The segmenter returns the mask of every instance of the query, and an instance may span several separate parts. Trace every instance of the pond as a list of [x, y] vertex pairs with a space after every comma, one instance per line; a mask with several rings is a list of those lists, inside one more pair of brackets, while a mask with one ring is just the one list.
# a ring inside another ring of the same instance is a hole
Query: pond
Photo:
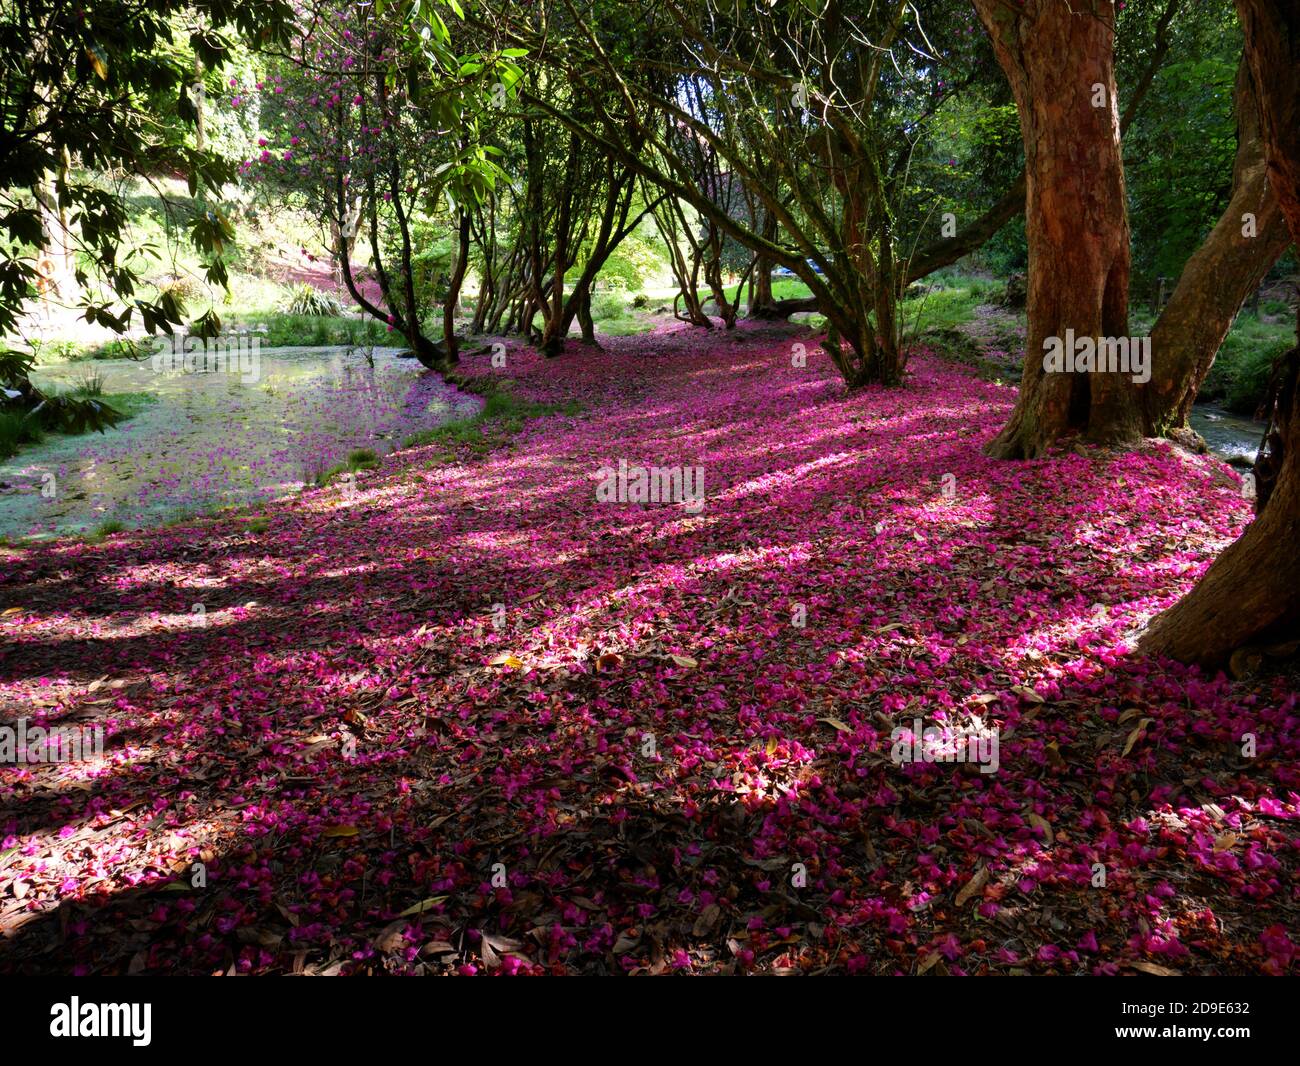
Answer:
[[1248, 468], [1253, 465], [1265, 428], [1265, 424], [1208, 404], [1198, 404], [1193, 406], [1189, 419], [1191, 427], [1203, 437], [1210, 451], [1238, 468]]
[[365, 349], [306, 347], [257, 348], [245, 339], [222, 359], [161, 351], [149, 358], [39, 367], [32, 377], [40, 385], [70, 387], [91, 375], [102, 377], [104, 394], [143, 393], [155, 398], [132, 419], [104, 433], [73, 437], [54, 435], [0, 464], [0, 534], [12, 539], [89, 531], [111, 521], [139, 529], [225, 506], [263, 502], [295, 492], [361, 448], [381, 455], [396, 449], [409, 434], [476, 413], [482, 401], [459, 392], [412, 360], [397, 358], [397, 348], [374, 349], [368, 360]]

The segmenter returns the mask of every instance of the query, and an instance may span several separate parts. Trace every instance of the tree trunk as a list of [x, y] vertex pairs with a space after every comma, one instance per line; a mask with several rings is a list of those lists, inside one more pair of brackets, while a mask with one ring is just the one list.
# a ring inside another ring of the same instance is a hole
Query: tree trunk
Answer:
[[470, 218], [467, 211], [462, 208], [458, 210], [458, 242], [455, 262], [450, 279], [443, 310], [443, 345], [451, 362], [458, 362], [459, 343], [455, 333], [455, 317], [460, 301], [461, 288], [467, 271], [469, 254]]
[[582, 341], [589, 345], [597, 345], [594, 328], [594, 320], [591, 308], [591, 292], [589, 283], [584, 283], [579, 294], [579, 301], [576, 308], [576, 317], [580, 327]]
[[[760, 253], [756, 261], [753, 285], [751, 289], [746, 314], [752, 317], [762, 317], [775, 309], [776, 303], [773, 293], [771, 276], [775, 263]], [[778, 221], [772, 212], [764, 208], [762, 235], [764, 239], [774, 243], [777, 236]]]
[[1200, 248], [1189, 258], [1174, 292], [1152, 330], [1152, 379], [1144, 394], [1147, 435], [1156, 436], [1185, 427], [1193, 402], [1240, 308], [1292, 240], [1275, 192], [1269, 186], [1263, 145], [1259, 135], [1258, 106], [1248, 65], [1243, 57], [1234, 91], [1238, 138], [1231, 198], [1223, 214]]
[[1043, 366], [1050, 339], [1066, 346], [1070, 330], [1075, 339], [1126, 338], [1128, 328], [1129, 237], [1114, 66], [1114, 0], [1028, 0], [1020, 10], [995, 0], [974, 0], [1017, 101], [1026, 156], [1026, 230], [1029, 254], [1027, 351], [1019, 398], [1010, 420], [990, 446], [989, 454], [1003, 458], [1032, 458], [1041, 455], [1056, 441], [1075, 432], [1101, 443], [1135, 443], [1142, 431], [1136, 386], [1128, 373], [1056, 371]]
[[[1241, 538], [1226, 549], [1187, 596], [1155, 619], [1140, 645], [1143, 651], [1209, 665], [1219, 664], [1247, 645], [1265, 645], [1292, 637], [1300, 620], [1300, 400], [1297, 394], [1296, 371], [1300, 348], [1285, 356], [1291, 361], [1275, 402], [1279, 473], [1273, 491]], [[1258, 97], [1260, 122], [1270, 180], [1294, 240], [1300, 243], [1300, 0], [1236, 0], [1245, 36], [1245, 51]]]

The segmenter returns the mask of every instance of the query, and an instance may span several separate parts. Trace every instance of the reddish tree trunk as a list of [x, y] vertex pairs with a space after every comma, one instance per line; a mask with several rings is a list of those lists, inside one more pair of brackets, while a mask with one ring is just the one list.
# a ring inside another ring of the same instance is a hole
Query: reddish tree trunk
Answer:
[[1114, 0], [1027, 0], [1020, 9], [996, 0], [974, 0], [1017, 101], [1026, 156], [1026, 230], [1029, 254], [1027, 351], [1019, 398], [1011, 419], [989, 448], [990, 454], [1005, 458], [1033, 458], [1064, 436], [1079, 432], [1098, 442], [1132, 442], [1140, 438], [1142, 429], [1137, 391], [1131, 374], [1050, 372], [1044, 369], [1045, 340], [1073, 333], [1076, 338], [1125, 337], [1128, 331], [1129, 236], [1114, 66]]
[[[1195, 588], [1173, 607], [1155, 619], [1140, 645], [1144, 651], [1207, 664], [1221, 663], [1240, 648], [1283, 641], [1294, 636], [1300, 617], [1300, 406], [1294, 369], [1300, 350], [1291, 351], [1292, 371], [1275, 402], [1281, 466], [1271, 494], [1246, 532], [1215, 561]], [[1245, 36], [1245, 50], [1254, 80], [1270, 180], [1294, 240], [1300, 241], [1300, 0], [1236, 0]]]
[[1171, 298], [1152, 330], [1152, 380], [1145, 390], [1146, 434], [1155, 436], [1186, 426], [1192, 404], [1240, 308], [1292, 240], [1277, 198], [1268, 181], [1264, 149], [1259, 133], [1258, 106], [1249, 69], [1243, 57], [1234, 92], [1238, 137], [1231, 198], [1219, 221], [1187, 263]]

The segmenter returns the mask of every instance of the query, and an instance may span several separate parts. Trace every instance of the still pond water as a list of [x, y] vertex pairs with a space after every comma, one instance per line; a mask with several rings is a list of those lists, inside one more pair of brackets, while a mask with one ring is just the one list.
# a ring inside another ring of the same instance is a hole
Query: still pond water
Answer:
[[0, 534], [11, 539], [93, 530], [110, 521], [130, 528], [148, 527], [222, 506], [261, 503], [296, 491], [361, 448], [384, 454], [398, 448], [409, 434], [475, 413], [481, 401], [457, 391], [411, 360], [396, 358], [397, 349], [374, 349], [372, 367], [361, 349], [286, 347], [234, 353], [224, 367], [188, 373], [181, 359], [114, 360], [39, 368], [33, 376], [38, 384], [70, 387], [92, 374], [103, 378], [103, 393], [149, 393], [157, 399], [130, 420], [105, 433], [73, 437], [55, 435], [0, 464]]

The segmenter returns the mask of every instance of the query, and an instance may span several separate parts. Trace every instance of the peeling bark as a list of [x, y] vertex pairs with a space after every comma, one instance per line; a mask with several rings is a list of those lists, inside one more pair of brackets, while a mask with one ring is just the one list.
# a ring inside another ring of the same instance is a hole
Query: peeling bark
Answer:
[[1152, 330], [1152, 380], [1144, 391], [1145, 432], [1152, 437], [1186, 426], [1191, 407], [1238, 312], [1292, 240], [1277, 197], [1268, 182], [1264, 148], [1259, 135], [1258, 107], [1248, 66], [1243, 58], [1234, 92], [1238, 137], [1231, 198], [1218, 222], [1185, 266], [1176, 289]]
[[[1140, 643], [1142, 651], [1209, 665], [1220, 664], [1244, 647], [1266, 645], [1293, 637], [1300, 624], [1300, 406], [1296, 378], [1299, 347], [1288, 353], [1274, 412], [1281, 453], [1277, 480], [1270, 496], [1244, 534], [1222, 553], [1188, 595], [1155, 619]], [[1245, 36], [1245, 51], [1258, 97], [1261, 135], [1264, 143], [1270, 182], [1278, 198], [1293, 240], [1300, 241], [1300, 0], [1236, 0]]]
[[999, 458], [1031, 458], [1041, 455], [1056, 441], [1075, 432], [1102, 443], [1132, 443], [1142, 437], [1138, 395], [1130, 376], [1117, 373], [1057, 373], [1043, 369], [1044, 340], [1073, 331], [1077, 337], [1127, 337], [1128, 330], [1129, 233], [1114, 66], [1114, 0], [1089, 0], [1069, 6], [1057, 0], [1028, 0], [1019, 10], [994, 0], [974, 0], [1017, 101], [1026, 156], [1026, 229], [1030, 260], [1027, 308], [1029, 317], [1026, 360], [1016, 409], [988, 451]]

